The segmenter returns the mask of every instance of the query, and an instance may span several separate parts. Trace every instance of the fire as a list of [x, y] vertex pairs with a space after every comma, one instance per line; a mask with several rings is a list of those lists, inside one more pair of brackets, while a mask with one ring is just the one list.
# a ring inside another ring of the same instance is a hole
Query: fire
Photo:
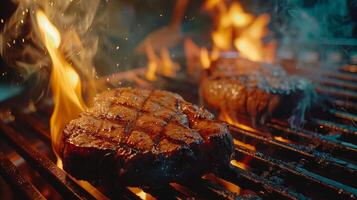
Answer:
[[245, 12], [240, 4], [236, 2], [232, 3], [229, 7], [222, 0], [221, 3], [215, 4], [219, 13], [215, 15], [216, 27], [212, 34], [213, 48], [221, 51], [236, 50], [239, 52], [241, 57], [259, 62], [273, 62], [273, 57], [270, 56], [275, 54], [275, 45], [269, 44], [265, 44], [262, 40], [268, 32], [267, 28], [270, 18], [269, 16], [265, 14], [255, 17], [251, 14]]
[[[225, 1], [207, 0], [204, 5], [203, 8], [213, 15], [214, 27], [211, 35], [212, 43], [212, 47], [209, 51], [206, 47], [198, 47], [192, 48], [196, 46], [191, 40], [185, 47], [186, 54], [190, 53], [187, 57], [188, 60], [194, 60], [193, 57], [196, 57], [199, 53], [200, 66], [202, 69], [206, 69], [210, 67], [211, 63], [218, 59], [222, 53], [229, 51], [234, 51], [239, 52], [239, 56], [246, 59], [257, 62], [265, 62], [272, 63], [274, 60], [276, 49], [276, 43], [273, 41], [267, 43], [263, 42], [263, 38], [267, 36], [268, 31], [267, 26], [270, 20], [270, 16], [266, 14], [261, 15], [256, 17], [252, 14], [246, 12], [238, 2], [234, 2], [228, 5]], [[189, 65], [188, 69], [195, 65]]]
[[249, 169], [248, 165], [242, 162], [240, 162], [236, 160], [231, 160], [231, 162], [230, 163], [234, 166], [239, 168], [245, 170]]
[[259, 62], [260, 61], [269, 62], [273, 62], [273, 58], [268, 52], [274, 51], [273, 49], [269, 49], [275, 46], [265, 46], [263, 42], [262, 43], [262, 39], [267, 33], [266, 27], [269, 22], [270, 18], [269, 16], [264, 14], [265, 15], [258, 16], [252, 24], [246, 29], [241, 33], [240, 37], [234, 38], [234, 45], [237, 50], [241, 53], [241, 56], [251, 60]]
[[274, 139], [281, 142], [286, 143], [293, 143], [288, 139], [284, 138], [280, 136], [274, 136]]
[[145, 192], [141, 189], [137, 187], [128, 187], [129, 190], [134, 193], [139, 197], [141, 198], [139, 199], [148, 200], [155, 200], [155, 198], [149, 194]]
[[38, 10], [36, 13], [36, 19], [41, 35], [42, 40], [51, 58], [52, 62], [51, 78], [50, 83], [53, 95], [54, 103], [54, 110], [50, 120], [52, 144], [55, 151], [58, 155], [59, 149], [59, 142], [61, 138], [61, 132], [63, 129], [65, 124], [67, 123], [85, 109], [85, 105], [81, 93], [81, 79], [77, 73], [69, 63], [65, 60], [64, 55], [60, 52], [59, 48], [61, 44], [61, 37], [60, 33], [42, 10]]
[[234, 139], [234, 141], [233, 139], [234, 145], [239, 146], [246, 147], [244, 148], [248, 149], [252, 151], [256, 151], [256, 150], [255, 146], [242, 142], [238, 140]]
[[246, 130], [244, 131], [256, 132], [256, 130], [251, 127], [241, 123], [236, 119], [231, 116], [227, 111], [223, 110], [223, 112], [222, 110], [219, 116], [219, 119], [228, 123], [232, 125], [241, 129]]
[[212, 181], [221, 185], [225, 188], [237, 194], [240, 194], [242, 189], [240, 187], [233, 183], [220, 178], [211, 173], [207, 174], [204, 174], [206, 175], [202, 176], [203, 179]]
[[146, 46], [146, 53], [148, 60], [147, 68], [146, 77], [149, 80], [154, 81], [157, 79], [156, 74], [160, 74], [167, 77], [175, 77], [177, 72], [180, 67], [179, 64], [174, 62], [171, 58], [169, 50], [165, 47], [160, 50], [160, 56], [157, 55], [152, 46], [149, 42]]
[[211, 62], [208, 50], [205, 48], [201, 48], [200, 51], [200, 60], [203, 67], [204, 68], [206, 69], [210, 67], [211, 63]]

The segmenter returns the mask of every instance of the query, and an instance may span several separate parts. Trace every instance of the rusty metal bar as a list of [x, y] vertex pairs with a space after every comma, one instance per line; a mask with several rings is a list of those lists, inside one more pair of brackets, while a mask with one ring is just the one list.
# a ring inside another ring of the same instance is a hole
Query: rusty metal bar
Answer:
[[0, 173], [4, 178], [12, 187], [17, 192], [16, 194], [22, 197], [22, 198], [36, 200], [45, 200], [46, 198], [39, 192], [35, 186], [26, 179], [23, 176], [14, 164], [5, 156], [3, 152], [0, 152]]

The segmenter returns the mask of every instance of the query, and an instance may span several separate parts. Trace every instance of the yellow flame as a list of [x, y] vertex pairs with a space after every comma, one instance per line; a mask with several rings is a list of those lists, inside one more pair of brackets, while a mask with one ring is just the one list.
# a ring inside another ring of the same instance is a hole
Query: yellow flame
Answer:
[[149, 44], [147, 44], [146, 47], [146, 52], [148, 60], [146, 76], [147, 79], [153, 81], [157, 79], [156, 74], [157, 68], [157, 64], [156, 60], [158, 59], [151, 45]]
[[232, 41], [232, 33], [230, 28], [225, 28], [213, 32], [212, 35], [212, 39], [215, 47], [217, 47], [222, 50], [229, 50], [232, 44], [231, 39]]
[[234, 145], [239, 146], [246, 147], [244, 148], [248, 149], [252, 151], [256, 151], [256, 150], [255, 146], [242, 142], [238, 140], [234, 139], [234, 141], [233, 139]]
[[234, 166], [240, 168], [244, 170], [247, 170], [249, 168], [245, 163], [237, 161], [238, 160], [231, 160], [231, 162], [230, 163]]
[[37, 24], [41, 33], [42, 40], [51, 58], [52, 62], [51, 78], [50, 82], [54, 101], [54, 109], [50, 121], [52, 142], [55, 153], [59, 154], [59, 144], [64, 126], [67, 123], [85, 109], [85, 105], [81, 93], [81, 81], [79, 76], [69, 63], [65, 60], [63, 55], [59, 49], [61, 42], [61, 36], [58, 30], [48, 18], [42, 10], [38, 10], [36, 13]]
[[128, 187], [129, 190], [137, 195], [140, 199], [145, 200], [154, 200], [157, 198], [155, 198], [149, 194], [145, 192], [141, 189], [137, 187]]
[[236, 119], [229, 115], [229, 113], [225, 110], [221, 110], [221, 111], [219, 115], [219, 119], [228, 123], [229, 124], [241, 129], [245, 130], [246, 131], [255, 132], [257, 131], [253, 128], [244, 124], [239, 122], [238, 119]]
[[161, 60], [158, 62], [161, 62], [161, 74], [164, 76], [171, 77], [175, 77], [176, 75], [176, 71], [178, 70], [179, 66], [179, 65], [172, 60], [170, 54], [169, 50], [167, 48], [163, 48], [162, 50], [161, 48]]
[[239, 3], [235, 2], [231, 5], [229, 12], [230, 20], [233, 26], [238, 27], [244, 27], [251, 23], [253, 20], [253, 16], [247, 13], [245, 13], [242, 7]]
[[203, 67], [203, 68], [208, 69], [211, 65], [211, 61], [208, 50], [205, 48], [201, 48], [200, 51], [200, 60]]
[[281, 142], [286, 143], [290, 143], [292, 142], [288, 139], [284, 138], [280, 136], [274, 136], [274, 139]]
[[169, 50], [165, 47], [161, 49], [160, 54], [160, 56], [157, 55], [154, 50], [151, 44], [147, 42], [146, 47], [146, 53], [148, 60], [147, 66], [146, 77], [148, 80], [155, 81], [157, 78], [156, 74], [160, 74], [167, 77], [175, 77], [177, 72], [180, 67], [178, 63], [176, 63], [171, 59]]
[[[204, 5], [205, 9], [212, 13], [213, 17], [214, 17], [215, 27], [211, 35], [213, 46], [212, 51], [216, 51], [210, 55], [220, 55], [215, 52], [224, 51], [233, 51], [235, 50], [239, 52], [241, 57], [258, 62], [273, 62], [274, 60], [276, 46], [274, 42], [270, 42], [266, 44], [261, 40], [266, 36], [268, 31], [267, 28], [270, 18], [266, 13], [257, 17], [256, 17], [249, 13], [245, 12], [242, 6], [238, 2], [234, 2], [228, 5], [225, 1], [207, 0]], [[210, 62], [207, 61], [207, 55], [205, 52], [201, 53], [201, 65], [204, 69], [207, 68], [207, 64], [218, 58], [211, 56], [209, 58]]]
[[251, 25], [243, 31], [241, 32], [240, 37], [235, 38], [234, 41], [234, 45], [237, 50], [241, 53], [242, 57], [244, 57], [253, 61], [265, 61], [267, 62], [272, 61], [266, 58], [266, 52], [271, 50], [265, 48], [265, 46], [262, 40], [262, 38], [266, 35], [267, 29], [266, 27], [269, 22], [270, 18], [268, 15], [262, 15], [258, 17], [257, 17]]

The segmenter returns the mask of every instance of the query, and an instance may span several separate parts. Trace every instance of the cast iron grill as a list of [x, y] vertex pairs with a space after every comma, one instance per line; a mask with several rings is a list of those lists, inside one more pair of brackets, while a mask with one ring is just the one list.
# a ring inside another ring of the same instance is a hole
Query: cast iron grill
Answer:
[[[314, 114], [305, 125], [303, 130], [296, 130], [288, 127], [287, 123], [282, 120], [274, 119], [261, 129], [247, 129], [242, 118], [242, 126], [231, 126], [232, 134], [235, 140], [235, 151], [234, 162], [247, 165], [235, 165], [231, 168], [214, 171], [193, 182], [179, 183], [172, 183], [159, 189], [147, 188], [140, 188], [157, 199], [303, 199], [357, 199], [357, 93], [357, 73], [342, 68], [338, 72], [324, 71], [326, 77], [318, 81], [319, 85], [317, 89], [320, 94], [327, 95], [332, 106], [323, 112]], [[56, 157], [52, 154], [48, 122], [51, 112], [51, 106], [45, 103], [35, 112], [31, 112], [17, 105], [12, 106], [11, 111], [16, 120], [10, 122], [0, 121], [0, 173], [7, 185], [17, 196], [32, 199], [94, 199], [98, 198], [121, 199], [140, 199], [131, 188], [120, 187], [115, 191], [107, 191], [103, 188], [91, 186], [87, 183], [77, 181], [57, 166], [54, 161]], [[178, 90], [171, 86], [171, 90], [180, 93], [186, 97], [191, 95], [190, 101], [197, 102], [197, 95], [186, 82], [178, 82]]]

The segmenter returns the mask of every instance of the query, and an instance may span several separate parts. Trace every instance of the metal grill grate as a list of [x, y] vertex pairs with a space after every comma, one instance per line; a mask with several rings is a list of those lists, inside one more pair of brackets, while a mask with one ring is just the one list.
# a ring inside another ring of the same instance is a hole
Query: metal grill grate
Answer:
[[[302, 199], [357, 199], [357, 193], [357, 105], [357, 73], [341, 70], [337, 72], [325, 71], [327, 79], [319, 80], [318, 92], [325, 95], [329, 95], [332, 107], [323, 113], [316, 113], [305, 126], [304, 130], [295, 130], [288, 127], [285, 121], [274, 119], [261, 130], [249, 129], [242, 127], [231, 127], [231, 131], [235, 141], [235, 162], [241, 164], [235, 164], [232, 168], [215, 171], [194, 182], [184, 183], [172, 183], [159, 189], [147, 188], [140, 188], [153, 197], [160, 199]], [[48, 105], [44, 105], [36, 112], [27, 112], [17, 107], [12, 108], [12, 112], [16, 120], [8, 123], [0, 122], [0, 136], [6, 140], [1, 140], [0, 151], [0, 174], [18, 196], [34, 199], [52, 198], [57, 199], [94, 199], [98, 198], [121, 199], [140, 199], [131, 188], [123, 187], [118, 187], [115, 192], [98, 187], [88, 186], [84, 187], [82, 182], [77, 181], [54, 164], [54, 157], [51, 153], [50, 139], [48, 123], [51, 109]], [[26, 173], [20, 170], [21, 165], [27, 165], [44, 184], [39, 184]], [[184, 88], [191, 88], [180, 81], [180, 88], [177, 92], [189, 95], [191, 91]], [[16, 159], [10, 157], [14, 154], [18, 155]]]

